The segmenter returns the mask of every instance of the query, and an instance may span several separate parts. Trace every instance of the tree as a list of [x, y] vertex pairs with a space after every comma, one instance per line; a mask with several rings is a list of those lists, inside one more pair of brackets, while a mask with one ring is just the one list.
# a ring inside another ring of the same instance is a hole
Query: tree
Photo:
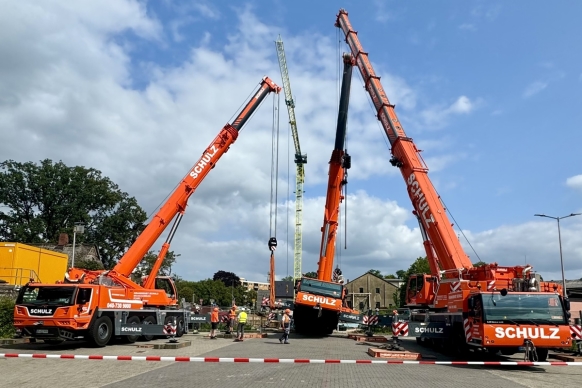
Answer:
[[79, 166], [69, 168], [61, 161], [54, 163], [49, 159], [44, 159], [38, 165], [31, 162], [21, 163], [10, 160], [0, 163], [0, 206], [9, 209], [0, 211], [0, 239], [6, 241], [16, 241], [24, 243], [45, 243], [56, 242], [60, 233], [72, 234], [75, 221], [85, 223], [85, 233], [77, 235], [78, 243], [91, 242], [99, 247], [101, 257], [106, 268], [111, 268], [137, 237], [143, 229], [147, 216], [138, 204], [135, 198], [120, 190], [118, 186], [96, 169]]
[[213, 279], [215, 281], [221, 281], [225, 286], [230, 287], [238, 287], [241, 285], [240, 278], [235, 274], [234, 273], [221, 270], [219, 270], [214, 274]]
[[389, 275], [385, 275], [384, 278], [387, 279], [397, 279], [397, 277], [396, 276], [392, 274], [387, 274]]
[[284, 277], [280, 280], [285, 281], [292, 281], [294, 280], [293, 276], [289, 275], [289, 276]]
[[478, 262], [473, 264], [474, 267], [479, 267], [489, 264], [487, 263], [482, 261], [478, 261]]
[[311, 272], [307, 272], [303, 274], [303, 277], [311, 278], [316, 279], [317, 277], [317, 272], [313, 272], [313, 271]]
[[375, 269], [371, 269], [367, 271], [369, 273], [382, 278], [384, 276], [381, 273], [381, 271]]
[[402, 278], [406, 277], [406, 272], [408, 271], [402, 270], [398, 270], [397, 272], [396, 270], [396, 275], [398, 279], [404, 279]]
[[198, 301], [193, 301], [193, 294], [194, 292], [192, 288], [187, 286], [183, 286], [182, 288], [178, 288], [178, 295], [180, 299], [184, 298], [186, 302], [192, 303], [198, 303]]
[[[149, 275], [158, 257], [159, 253], [155, 253], [152, 251], [148, 251], [146, 255], [143, 258], [133, 274], [137, 281], [141, 280], [145, 276]], [[159, 270], [156, 276], [169, 276], [171, 272], [171, 266], [175, 263], [176, 259], [181, 254], [176, 254], [172, 251], [168, 251], [163, 259]]]

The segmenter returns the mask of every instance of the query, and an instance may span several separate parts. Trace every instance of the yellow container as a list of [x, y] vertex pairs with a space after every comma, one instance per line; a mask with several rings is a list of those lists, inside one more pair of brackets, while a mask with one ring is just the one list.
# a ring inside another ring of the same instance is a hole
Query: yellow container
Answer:
[[43, 283], [54, 283], [57, 281], [62, 281], [67, 268], [68, 258], [67, 254], [40, 248], [20, 243], [6, 242], [0, 242], [0, 282], [3, 281], [11, 285], [24, 285], [32, 278]]

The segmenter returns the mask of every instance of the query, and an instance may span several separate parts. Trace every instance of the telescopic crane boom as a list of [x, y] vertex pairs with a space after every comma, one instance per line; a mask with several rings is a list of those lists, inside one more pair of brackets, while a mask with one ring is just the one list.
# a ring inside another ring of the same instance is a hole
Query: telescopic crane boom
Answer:
[[347, 295], [345, 285], [341, 282], [333, 281], [333, 266], [340, 204], [343, 199], [342, 190], [347, 181], [347, 170], [351, 164], [350, 158], [344, 149], [352, 72], [354, 62], [351, 55], [347, 54], [343, 56], [344, 67], [334, 148], [329, 163], [329, 174], [320, 250], [317, 279], [312, 279], [304, 277], [298, 282], [294, 313], [295, 328], [297, 332], [305, 334], [331, 334], [336, 327], [343, 312], [353, 317], [360, 313], [347, 307], [346, 299]]
[[303, 207], [303, 189], [305, 177], [304, 166], [307, 162], [307, 156], [301, 152], [295, 114], [295, 105], [291, 90], [283, 42], [280, 35], [276, 42], [276, 46], [283, 84], [283, 89], [285, 96], [285, 102], [287, 106], [288, 113], [295, 150], [296, 177], [295, 200], [295, 223], [294, 246], [294, 270], [293, 274], [294, 280], [301, 278], [302, 250], [302, 229]]
[[408, 193], [423, 226], [433, 245], [437, 257], [440, 261], [443, 269], [456, 269], [471, 268], [472, 264], [462, 247], [452, 227], [437, 193], [429, 179], [427, 168], [411, 138], [407, 136], [394, 110], [395, 106], [391, 104], [368, 58], [368, 53], [363, 50], [358, 38], [349, 21], [345, 10], [340, 10], [336, 24], [344, 33], [348, 44], [354, 57], [374, 106], [378, 119], [381, 123], [392, 148], [391, 164], [400, 168], [408, 189]]

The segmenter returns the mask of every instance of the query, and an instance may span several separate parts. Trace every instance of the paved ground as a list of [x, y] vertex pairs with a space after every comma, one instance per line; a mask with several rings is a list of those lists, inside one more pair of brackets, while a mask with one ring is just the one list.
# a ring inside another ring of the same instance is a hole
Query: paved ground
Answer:
[[[400, 388], [439, 387], [512, 387], [582, 387], [582, 367], [480, 367], [427, 365], [305, 364], [172, 363], [166, 362], [29, 359], [0, 359], [0, 387], [55, 387], [64, 386], [123, 388], [134, 386], [155, 387], [197, 386], [202, 387], [240, 387], [251, 388], [256, 384], [283, 387], [364, 387], [395, 386]], [[40, 353], [73, 354], [191, 356], [278, 358], [352, 359], [371, 359], [366, 352], [369, 346], [348, 339], [333, 337], [318, 339], [291, 338], [291, 345], [280, 345], [276, 336], [268, 338], [247, 340], [242, 343], [235, 343], [228, 339], [211, 340], [197, 336], [186, 336], [182, 339], [192, 340], [192, 346], [174, 350], [157, 350], [129, 345], [116, 345], [98, 349], [82, 347], [82, 343], [51, 348], [41, 344], [26, 344], [0, 348], [0, 353]], [[412, 340], [402, 342], [405, 348], [429, 355], [435, 353], [420, 347]], [[440, 361], [448, 358], [437, 354]]]

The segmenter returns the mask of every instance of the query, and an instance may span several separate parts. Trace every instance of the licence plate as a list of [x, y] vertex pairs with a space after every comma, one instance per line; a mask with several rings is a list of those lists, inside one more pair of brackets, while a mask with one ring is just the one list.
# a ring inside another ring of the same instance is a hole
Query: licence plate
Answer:
[[37, 329], [36, 332], [38, 334], [48, 334], [49, 332], [49, 330], [47, 329]]

